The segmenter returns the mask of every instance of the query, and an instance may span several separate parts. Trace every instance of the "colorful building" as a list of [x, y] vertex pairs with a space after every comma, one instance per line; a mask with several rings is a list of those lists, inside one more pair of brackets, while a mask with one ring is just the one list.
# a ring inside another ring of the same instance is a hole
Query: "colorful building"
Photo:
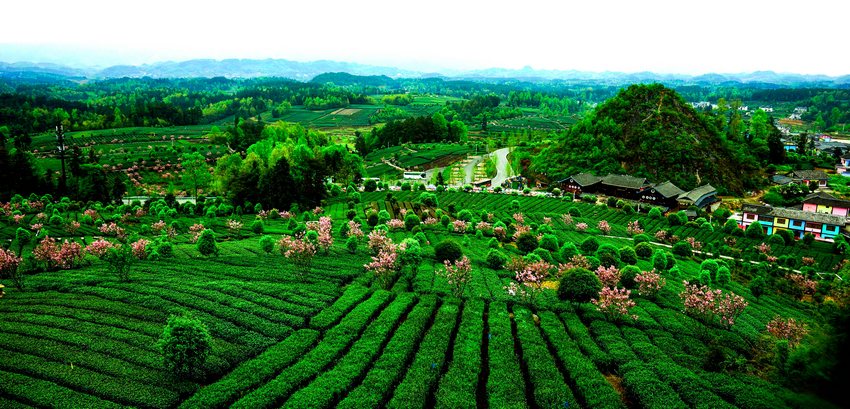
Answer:
[[782, 230], [790, 231], [795, 238], [800, 239], [807, 233], [812, 234], [816, 240], [832, 242], [840, 233], [846, 223], [846, 217], [829, 214], [775, 207], [754, 205], [745, 205], [741, 208], [743, 213], [739, 226], [745, 229], [753, 223], [760, 223], [766, 234], [770, 235]]
[[838, 216], [847, 217], [850, 212], [850, 201], [837, 198], [829, 194], [821, 192], [815, 192], [805, 197], [803, 201], [803, 211], [835, 215]]

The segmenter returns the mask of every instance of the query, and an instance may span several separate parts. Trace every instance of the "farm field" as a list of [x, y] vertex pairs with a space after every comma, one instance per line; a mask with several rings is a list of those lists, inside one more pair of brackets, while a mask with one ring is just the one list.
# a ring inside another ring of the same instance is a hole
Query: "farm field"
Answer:
[[[86, 214], [98, 220], [90, 222], [72, 207], [36, 200], [10, 205], [25, 216], [16, 224], [11, 216], [2, 217], [1, 239], [14, 240], [17, 228], [40, 222], [38, 213], [50, 207], [67, 220], [82, 220], [82, 226], [71, 234], [60, 225], [45, 224], [34, 241], [21, 246], [26, 255], [43, 236], [92, 243], [104, 222], [115, 222], [131, 242], [148, 239], [145, 259], [134, 262], [127, 282], [110, 273], [109, 264], [90, 254], [63, 267], [53, 266], [26, 274], [22, 291], [5, 279], [6, 293], [0, 300], [3, 317], [0, 349], [0, 407], [142, 407], [149, 408], [282, 407], [297, 408], [340, 407], [360, 408], [473, 407], [668, 408], [672, 407], [827, 408], [832, 405], [812, 395], [798, 393], [742, 367], [718, 368], [715, 359], [747, 358], [760, 369], [756, 349], [774, 315], [800, 320], [817, 332], [824, 324], [812, 299], [801, 300], [777, 291], [755, 296], [746, 284], [756, 266], [733, 267], [733, 281], [718, 287], [741, 296], [748, 304], [729, 329], [712, 320], [682, 313], [683, 280], [697, 281], [704, 255], [673, 256], [663, 242], [652, 240], [652, 250], [666, 252], [676, 268], [660, 271], [667, 283], [655, 297], [633, 294], [635, 320], [617, 320], [603, 314], [592, 303], [562, 301], [556, 294], [558, 275], [553, 272], [540, 287], [520, 285], [530, 296], [513, 295], [505, 288], [516, 287], [518, 275], [508, 267], [492, 268], [491, 250], [513, 259], [523, 256], [515, 241], [494, 239], [494, 231], [483, 225], [456, 232], [452, 224], [468, 216], [510, 222], [509, 232], [524, 227], [557, 237], [556, 251], [547, 253], [552, 263], [567, 262], [558, 247], [574, 243], [577, 252], [589, 258], [602, 255], [584, 244], [591, 239], [618, 249], [635, 245], [626, 225], [636, 219], [650, 236], [660, 230], [709, 244], [723, 241], [725, 233], [686, 226], [668, 226], [665, 221], [614, 209], [552, 198], [457, 192], [435, 193], [438, 206], [423, 204], [419, 192], [362, 192], [349, 206], [346, 196], [331, 200], [320, 212], [233, 215], [232, 209], [212, 202], [214, 218], [173, 212], [166, 222], [174, 229], [170, 236], [152, 229], [165, 205], [161, 200], [127, 218], [118, 217], [134, 207], [92, 206]], [[386, 213], [386, 224], [406, 213], [428, 218], [436, 210], [450, 218], [448, 228], [439, 223], [415, 225], [421, 234], [392, 226], [386, 236], [395, 243], [414, 237], [424, 253], [420, 264], [382, 277], [362, 267], [372, 261], [367, 237], [357, 241], [353, 253], [346, 243], [349, 211], [367, 233], [371, 210]], [[213, 337], [212, 350], [199, 379], [178, 378], [163, 369], [157, 342], [170, 315], [187, 313], [203, 322]], [[273, 248], [268, 254], [259, 241], [265, 235], [276, 241], [306, 227], [299, 220], [330, 217], [332, 245], [317, 252], [307, 270]], [[445, 240], [454, 241], [471, 261], [471, 279], [459, 290], [446, 278], [444, 264], [433, 256], [436, 246]], [[838, 261], [827, 247], [787, 247], [781, 254], [816, 258], [818, 271], [830, 271]], [[218, 256], [202, 256], [189, 228], [198, 223], [215, 232]], [[654, 268], [655, 256], [615, 261], [622, 268], [631, 263], [644, 272]], [[740, 258], [757, 259], [749, 247], [759, 244], [739, 236]], [[597, 227], [603, 219], [612, 229], [605, 235]], [[248, 226], [261, 219], [261, 235]]]
[[399, 167], [410, 170], [426, 170], [436, 167], [448, 166], [460, 160], [474, 150], [469, 144], [451, 144], [427, 143], [425, 144], [410, 144], [382, 149], [372, 152], [365, 157], [366, 169], [369, 177], [397, 177], [401, 171], [385, 163], [384, 160], [388, 160]]

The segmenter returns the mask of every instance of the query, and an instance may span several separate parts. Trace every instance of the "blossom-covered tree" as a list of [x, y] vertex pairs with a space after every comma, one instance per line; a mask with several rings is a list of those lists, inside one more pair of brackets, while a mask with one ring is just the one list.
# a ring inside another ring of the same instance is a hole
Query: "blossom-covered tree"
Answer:
[[583, 232], [587, 230], [588, 226], [587, 224], [583, 222], [580, 222], [576, 224], [575, 227], [577, 231]]
[[733, 293], [724, 293], [720, 290], [713, 290], [706, 286], [701, 286], [684, 281], [685, 288], [679, 297], [683, 300], [685, 312], [689, 315], [700, 319], [706, 322], [718, 321], [723, 327], [730, 328], [734, 323], [736, 318], [741, 314], [748, 304], [743, 298]]
[[630, 310], [636, 305], [634, 301], [630, 299], [631, 290], [605, 286], [599, 293], [599, 298], [591, 301], [596, 307], [600, 311], [610, 320], [619, 320], [626, 319], [637, 320], [638, 316], [630, 313]]
[[463, 220], [458, 219], [452, 222], [452, 223], [454, 231], [462, 233], [466, 231], [468, 227], [468, 223], [467, 222]]
[[611, 228], [609, 224], [606, 220], [601, 220], [597, 223], [597, 227], [602, 233], [603, 234], [609, 234], [611, 230]]
[[654, 298], [666, 284], [666, 280], [654, 269], [650, 271], [645, 271], [635, 276], [634, 281], [638, 286], [638, 290], [641, 296], [649, 298]]
[[373, 255], [377, 255], [382, 248], [393, 242], [386, 234], [385, 230], [376, 229], [371, 232], [368, 236], [368, 246], [370, 250]]
[[101, 258], [106, 254], [109, 249], [113, 247], [112, 243], [102, 238], [98, 238], [90, 243], [85, 247], [85, 252], [99, 258]]
[[352, 220], [348, 222], [348, 227], [347, 237], [354, 237], [358, 239], [362, 239], [365, 236], [363, 230], [362, 232], [361, 224]]
[[19, 265], [22, 259], [15, 254], [13, 250], [6, 250], [0, 247], [0, 277], [10, 278], [19, 290], [23, 289], [23, 282], [22, 277], [18, 271]]
[[618, 268], [614, 266], [607, 267], [603, 266], [599, 266], [595, 272], [604, 286], [607, 287], [615, 287], [620, 283], [621, 274]]
[[364, 265], [365, 269], [373, 273], [378, 281], [382, 288], [388, 289], [396, 273], [400, 268], [398, 246], [390, 241], [380, 247], [377, 254], [372, 257], [372, 261]]
[[795, 320], [794, 318], [783, 318], [777, 315], [766, 325], [766, 331], [777, 338], [787, 340], [789, 345], [793, 347], [797, 346], [802, 340], [808, 332], [808, 330], [804, 324]]
[[201, 234], [205, 229], [205, 225], [198, 223], [196, 223], [189, 227], [190, 239], [190, 243], [196, 243]]
[[139, 260], [143, 260], [147, 258], [148, 254], [147, 251], [147, 247], [150, 242], [146, 239], [142, 238], [131, 244], [132, 253], [135, 258]]
[[464, 256], [461, 259], [457, 260], [453, 263], [448, 260], [444, 260], [444, 264], [445, 270], [441, 272], [441, 273], [452, 287], [453, 293], [456, 297], [461, 297], [463, 294], [466, 286], [471, 279], [471, 263], [468, 257]]
[[568, 226], [573, 224], [573, 218], [570, 214], [566, 213], [561, 216], [561, 218], [562, 222], [566, 225]]
[[296, 267], [297, 274], [303, 279], [310, 271], [315, 253], [316, 253], [316, 247], [302, 236], [293, 238], [289, 236], [285, 236], [280, 239], [278, 243], [281, 254], [292, 262]]

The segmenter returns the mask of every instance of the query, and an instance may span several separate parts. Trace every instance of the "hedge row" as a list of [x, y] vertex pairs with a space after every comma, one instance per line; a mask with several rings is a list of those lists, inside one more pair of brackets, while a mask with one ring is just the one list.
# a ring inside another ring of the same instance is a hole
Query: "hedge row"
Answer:
[[423, 297], [404, 322], [395, 332], [380, 357], [375, 363], [359, 386], [352, 390], [348, 395], [337, 407], [356, 409], [364, 407], [381, 407], [385, 405], [390, 392], [401, 379], [405, 370], [405, 364], [412, 356], [417, 345], [422, 338], [433, 315], [437, 304], [437, 298], [431, 295]]
[[179, 400], [179, 396], [176, 392], [159, 387], [107, 375], [82, 367], [70, 367], [69, 363], [53, 362], [41, 357], [9, 351], [4, 351], [0, 356], [0, 369], [21, 373], [52, 382], [114, 402], [126, 405], [142, 407], [166, 407], [175, 406]]
[[650, 365], [644, 363], [639, 360], [636, 360], [620, 365], [620, 370], [623, 380], [623, 384], [627, 390], [634, 398], [639, 403], [642, 408], [654, 409], [655, 408], [664, 409], [681, 408], [685, 409], [689, 407], [667, 383], [662, 382], [652, 370]]
[[625, 407], [618, 393], [602, 375], [591, 360], [583, 355], [577, 343], [569, 338], [562, 323], [554, 313], [549, 311], [540, 312], [541, 327], [546, 337], [554, 348], [576, 388], [576, 392], [580, 396], [587, 407], [598, 408], [620, 409]]
[[494, 302], [489, 305], [488, 323], [489, 327], [488, 337], [489, 375], [487, 382], [488, 402], [491, 408], [528, 408], [525, 396], [525, 386], [519, 360], [515, 350], [510, 317], [507, 307], [503, 302]]
[[[87, 350], [83, 348], [76, 348], [60, 342], [5, 332], [3, 337], [0, 337], [0, 348], [7, 350], [36, 356], [60, 362], [72, 362], [81, 367], [87, 368], [100, 373], [120, 378], [125, 377], [132, 380], [166, 388], [172, 388], [184, 394], [193, 391], [197, 386], [189, 382], [175, 382], [167, 373], [162, 370], [162, 362], [161, 358], [154, 362], [154, 366], [142, 366], [129, 362], [125, 359]], [[98, 343], [95, 339], [92, 343]]]
[[344, 315], [367, 296], [368, 292], [368, 288], [361, 286], [349, 285], [343, 293], [334, 303], [311, 318], [309, 323], [311, 327], [319, 329], [325, 329], [329, 327], [339, 320]]
[[436, 396], [436, 406], [442, 408], [465, 408], [476, 407], [476, 395], [479, 373], [481, 369], [481, 345], [483, 333], [483, 319], [484, 303], [480, 300], [468, 300], [465, 305], [462, 315], [463, 317], [455, 340], [453, 357], [448, 370], [440, 381]]
[[420, 345], [413, 362], [410, 366], [403, 380], [396, 388], [392, 398], [386, 407], [392, 408], [424, 408], [428, 397], [437, 381], [449, 352], [448, 348], [451, 340], [451, 336], [456, 326], [459, 310], [459, 305], [452, 303], [445, 303], [440, 308], [434, 320], [434, 324], [428, 331]]
[[575, 408], [579, 407], [578, 403], [555, 364], [539, 331], [536, 327], [530, 311], [521, 307], [514, 308], [516, 330], [522, 351], [522, 358], [528, 370], [532, 385], [535, 402], [538, 407], [566, 407]]
[[[123, 406], [91, 395], [81, 393], [49, 381], [37, 379], [11, 372], [0, 371], [0, 396], [14, 397], [29, 404], [27, 405], [19, 404], [21, 408], [34, 406], [41, 407], [48, 407], [60, 409], [75, 409], [87, 407], [108, 408], [119, 408]], [[17, 402], [0, 400], [0, 406], [14, 408]]]
[[309, 352], [293, 365], [287, 368], [269, 382], [234, 403], [233, 408], [250, 408], [274, 406], [284, 399], [304, 382], [319, 373], [347, 348], [352, 341], [357, 338], [371, 320], [390, 299], [391, 293], [384, 291], [377, 291], [368, 299], [361, 303], [355, 308], [336, 326], [328, 330], [320, 342]]
[[399, 295], [395, 299], [366, 330], [354, 344], [345, 356], [338, 360], [333, 368], [323, 372], [307, 386], [293, 394], [286, 402], [283, 407], [288, 408], [320, 408], [331, 407], [354, 382], [361, 377], [380, 353], [398, 324], [400, 319], [409, 311], [416, 301], [414, 293], [404, 293]]
[[613, 362], [618, 366], [627, 363], [640, 360], [638, 358], [621, 336], [620, 331], [616, 326], [608, 322], [596, 320], [591, 323], [591, 329], [596, 336], [596, 340], [607, 350], [610, 355]]
[[603, 351], [597, 344], [586, 327], [581, 321], [577, 315], [572, 313], [562, 313], [560, 316], [570, 337], [574, 340], [584, 354], [596, 365], [601, 368], [608, 368], [611, 364], [610, 356]]
[[303, 356], [316, 342], [319, 336], [317, 331], [309, 329], [302, 329], [294, 333], [285, 340], [273, 346], [257, 357], [242, 364], [226, 376], [217, 382], [205, 387], [180, 405], [180, 408], [218, 408], [225, 407], [233, 402], [246, 391], [266, 382], [273, 376]]
[[[101, 283], [105, 287], [125, 290], [141, 294], [152, 295], [184, 306], [203, 311], [211, 315], [220, 317], [236, 324], [253, 330], [265, 336], [282, 340], [294, 330], [290, 327], [282, 324], [227, 305], [228, 300], [232, 306], [234, 302], [233, 298], [221, 297], [226, 302], [213, 301], [206, 297], [165, 287], [154, 287], [142, 284], [125, 284]], [[198, 289], [195, 293], [203, 290]]]

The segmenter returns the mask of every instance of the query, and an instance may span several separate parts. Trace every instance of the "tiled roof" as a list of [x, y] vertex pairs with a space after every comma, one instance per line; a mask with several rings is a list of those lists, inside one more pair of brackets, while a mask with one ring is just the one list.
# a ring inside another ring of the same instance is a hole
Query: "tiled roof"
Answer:
[[716, 189], [709, 184], [707, 184], [696, 188], [688, 192], [682, 194], [677, 198], [680, 200], [687, 200], [695, 203], [699, 201], [704, 196], [712, 194], [716, 194]]
[[744, 205], [741, 210], [746, 213], [752, 213], [776, 217], [826, 224], [842, 226], [846, 225], [846, 218], [842, 216], [838, 216], [830, 214], [818, 213], [786, 208], [776, 208], [768, 206], [750, 205]]
[[602, 178], [589, 173], [578, 173], [580, 174], [570, 176], [571, 180], [572, 179], [581, 186], [589, 186], [601, 182]]
[[818, 192], [810, 194], [803, 199], [803, 203], [808, 203], [833, 207], [839, 207], [850, 208], [850, 201], [837, 198], [829, 194], [822, 192]]
[[681, 189], [669, 181], [664, 182], [654, 186], [653, 187], [657, 192], [666, 198], [676, 197], [680, 195], [685, 192]]
[[643, 178], [626, 175], [609, 174], [602, 178], [602, 183], [606, 185], [624, 188], [639, 189], [648, 185], [647, 179]]
[[830, 177], [824, 172], [819, 170], [795, 170], [792, 176], [794, 179], [805, 180], [826, 180]]

